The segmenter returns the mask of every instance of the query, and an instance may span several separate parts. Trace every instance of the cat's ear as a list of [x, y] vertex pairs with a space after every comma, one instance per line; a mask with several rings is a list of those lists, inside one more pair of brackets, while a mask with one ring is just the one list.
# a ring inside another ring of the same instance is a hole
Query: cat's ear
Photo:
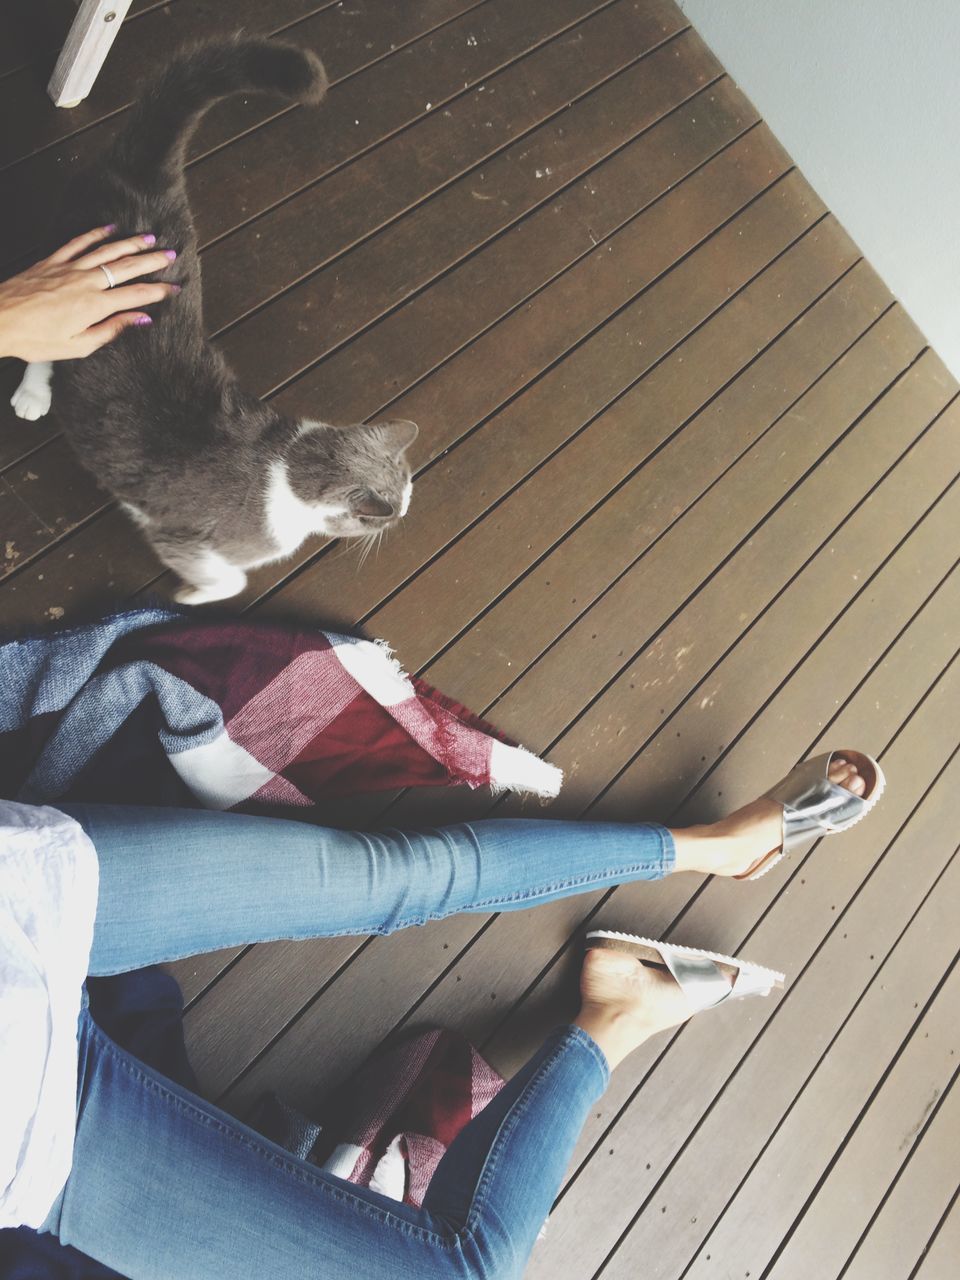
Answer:
[[370, 489], [364, 489], [357, 492], [350, 500], [350, 511], [353, 516], [358, 516], [378, 518], [387, 518], [395, 515], [395, 510], [392, 504]]
[[408, 420], [386, 420], [374, 423], [385, 446], [392, 452], [398, 454], [403, 453], [414, 441], [418, 434], [418, 425]]

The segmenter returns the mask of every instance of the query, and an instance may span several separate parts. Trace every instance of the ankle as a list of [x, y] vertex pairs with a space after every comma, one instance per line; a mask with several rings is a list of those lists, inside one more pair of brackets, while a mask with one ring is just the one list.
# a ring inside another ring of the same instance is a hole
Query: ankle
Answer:
[[645, 1027], [642, 1018], [633, 1012], [606, 1004], [585, 1002], [573, 1022], [590, 1036], [600, 1049], [612, 1071], [634, 1050], [653, 1034], [653, 1030]]
[[726, 838], [721, 829], [721, 822], [712, 824], [702, 824], [670, 831], [674, 846], [674, 872], [694, 872], [702, 874], [710, 874], [718, 843]]
[[779, 845], [781, 837], [782, 809], [777, 803], [765, 797], [761, 797], [711, 824], [694, 826], [671, 832], [675, 848], [675, 870], [724, 875], [739, 874]]

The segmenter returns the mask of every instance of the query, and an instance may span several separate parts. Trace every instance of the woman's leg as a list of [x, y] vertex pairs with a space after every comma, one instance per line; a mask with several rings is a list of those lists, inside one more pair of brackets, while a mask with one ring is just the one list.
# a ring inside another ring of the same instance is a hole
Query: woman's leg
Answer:
[[44, 1229], [134, 1280], [214, 1280], [313, 1279], [418, 1280], [437, 1275], [454, 1280], [516, 1280], [520, 1277], [589, 1110], [605, 1087], [611, 1065], [655, 1032], [683, 1021], [691, 1011], [674, 980], [614, 952], [590, 952], [584, 967], [583, 1006], [577, 1025], [561, 1028], [452, 1143], [432, 1181], [423, 1210], [416, 1210], [352, 1185], [293, 1157], [229, 1116], [162, 1077], [116, 1046], [84, 1011], [81, 1018], [78, 1122], [73, 1169]]
[[[658, 879], [675, 870], [736, 875], [779, 844], [782, 810], [775, 802], [761, 798], [718, 823], [674, 832], [654, 824], [493, 819], [420, 832], [348, 833], [293, 821], [200, 810], [84, 805], [63, 806], [86, 827], [97, 849], [102, 877], [90, 973], [101, 975], [229, 946], [271, 939], [388, 932], [460, 912], [489, 912], [517, 909], [627, 881]], [[836, 781], [862, 792], [863, 781], [852, 766], [842, 761], [830, 769]]]
[[272, 939], [388, 932], [455, 913], [512, 910], [631, 880], [659, 880], [673, 868], [673, 841], [667, 829], [653, 825], [525, 820], [492, 820], [416, 833], [386, 832], [369, 834], [332, 830], [292, 821], [199, 810], [73, 805], [63, 807], [85, 826], [97, 850], [100, 866], [100, 890], [90, 972], [100, 976], [219, 948]]

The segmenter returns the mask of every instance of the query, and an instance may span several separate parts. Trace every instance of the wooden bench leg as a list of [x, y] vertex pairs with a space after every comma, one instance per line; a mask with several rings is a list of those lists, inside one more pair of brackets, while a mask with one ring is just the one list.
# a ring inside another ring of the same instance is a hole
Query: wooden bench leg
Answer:
[[47, 88], [49, 96], [57, 107], [72, 107], [78, 105], [90, 92], [130, 5], [131, 0], [82, 0]]

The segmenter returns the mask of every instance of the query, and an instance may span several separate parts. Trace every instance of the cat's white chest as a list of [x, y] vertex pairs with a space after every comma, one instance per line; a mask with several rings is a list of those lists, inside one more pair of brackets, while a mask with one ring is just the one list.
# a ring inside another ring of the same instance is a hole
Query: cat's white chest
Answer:
[[309, 504], [302, 501], [292, 490], [287, 479], [286, 464], [280, 460], [271, 464], [270, 475], [265, 502], [265, 517], [267, 526], [276, 545], [276, 555], [280, 557], [292, 554], [309, 536], [325, 532], [327, 519], [342, 513], [339, 508], [322, 504]]

